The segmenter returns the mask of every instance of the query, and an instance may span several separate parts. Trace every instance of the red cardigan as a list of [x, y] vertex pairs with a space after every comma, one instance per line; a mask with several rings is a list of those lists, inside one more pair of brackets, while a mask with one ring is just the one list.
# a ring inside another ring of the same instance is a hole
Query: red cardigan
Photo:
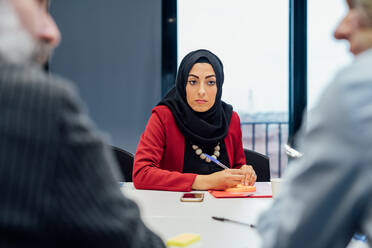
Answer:
[[[138, 189], [169, 190], [170, 191], [191, 191], [193, 183], [197, 174], [189, 173], [182, 173], [184, 156], [185, 144], [184, 136], [179, 130], [172, 113], [167, 106], [156, 106], [153, 110], [151, 116], [144, 132], [141, 136], [134, 159], [133, 178], [134, 186]], [[242, 136], [239, 117], [236, 112], [233, 112], [227, 135], [224, 140], [226, 149], [231, 167], [235, 168], [239, 168], [246, 163], [245, 157], [242, 144]]]

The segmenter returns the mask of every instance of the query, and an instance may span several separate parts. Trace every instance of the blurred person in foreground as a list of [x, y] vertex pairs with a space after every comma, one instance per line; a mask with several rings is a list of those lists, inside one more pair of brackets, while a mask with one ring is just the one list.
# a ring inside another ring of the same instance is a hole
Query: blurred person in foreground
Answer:
[[258, 227], [264, 243], [263, 247], [328, 247], [346, 247], [355, 232], [365, 233], [370, 246], [372, 242], [372, 94], [372, 0], [348, 0], [348, 12], [336, 29], [334, 35], [336, 39], [346, 39], [350, 45], [350, 50], [355, 56], [353, 63], [339, 72], [323, 94], [316, 108], [310, 114], [309, 122], [302, 128], [298, 141], [299, 149], [304, 152], [304, 156], [290, 164], [286, 176], [286, 182], [271, 209], [261, 216]]
[[323, 94], [317, 106], [311, 114], [306, 126], [302, 128], [298, 142], [300, 150], [304, 152], [304, 156], [290, 164], [286, 176], [287, 181], [271, 209], [261, 216], [258, 227], [264, 243], [263, 247], [346, 247], [355, 232], [365, 233], [370, 246], [372, 242], [372, 103], [372, 0], [348, 0], [348, 12], [336, 29], [334, 35], [336, 39], [346, 39], [350, 45], [350, 50], [355, 56], [353, 63], [339, 72]]
[[81, 106], [80, 100], [70, 83], [56, 77], [45, 75], [40, 64], [45, 63], [51, 50], [58, 45], [60, 38], [59, 30], [47, 11], [48, 0], [0, 0], [0, 224], [0, 247], [69, 247], [73, 246], [90, 247], [164, 247], [163, 242], [142, 223], [137, 206], [121, 194], [116, 176], [119, 172], [114, 158]]

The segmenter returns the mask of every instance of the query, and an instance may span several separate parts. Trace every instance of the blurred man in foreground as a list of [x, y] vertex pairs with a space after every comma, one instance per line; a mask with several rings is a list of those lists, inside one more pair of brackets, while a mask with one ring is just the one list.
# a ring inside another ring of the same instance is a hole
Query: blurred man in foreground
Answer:
[[58, 29], [47, 10], [48, 0], [0, 0], [0, 247], [69, 247], [73, 246], [90, 247], [164, 247], [162, 241], [146, 227], [141, 220], [137, 206], [121, 194], [116, 176], [118, 172], [116, 162], [82, 108], [79, 98], [69, 82], [43, 73], [40, 64], [44, 63], [52, 49], [58, 45], [60, 38]]
[[361, 232], [365, 234], [369, 243], [372, 245], [372, 95], [372, 0], [348, 0], [349, 11], [336, 29], [334, 36], [338, 39], [346, 39], [350, 45], [350, 50], [355, 56], [354, 62], [348, 67], [338, 73], [319, 101], [318, 105], [311, 114], [306, 129], [303, 127], [298, 141], [300, 150], [304, 152], [304, 156], [290, 165], [286, 175], [287, 183], [283, 186], [282, 191], [272, 208], [261, 217], [259, 224], [259, 231], [264, 242], [264, 247], [318, 247], [346, 247], [355, 232]]

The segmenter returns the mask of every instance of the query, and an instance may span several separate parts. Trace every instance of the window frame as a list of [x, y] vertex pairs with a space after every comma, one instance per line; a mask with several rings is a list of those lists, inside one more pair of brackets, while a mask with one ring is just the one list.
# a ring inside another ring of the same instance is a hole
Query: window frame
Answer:
[[[303, 113], [306, 113], [307, 103], [307, 0], [289, 0], [289, 77], [288, 88], [289, 92], [288, 113], [288, 125], [289, 129], [288, 142], [293, 145], [293, 138], [301, 126], [303, 118]], [[178, 46], [177, 23], [177, 0], [162, 0], [162, 88], [162, 97], [172, 88], [176, 78], [177, 68], [177, 50]]]

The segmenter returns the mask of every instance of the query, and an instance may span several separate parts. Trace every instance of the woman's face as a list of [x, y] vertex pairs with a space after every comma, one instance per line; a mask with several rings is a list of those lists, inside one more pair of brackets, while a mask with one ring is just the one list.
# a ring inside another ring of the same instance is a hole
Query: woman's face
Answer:
[[196, 112], [206, 112], [214, 105], [217, 92], [216, 77], [215, 73], [211, 65], [207, 63], [195, 63], [189, 73], [186, 86], [186, 96], [188, 105]]

